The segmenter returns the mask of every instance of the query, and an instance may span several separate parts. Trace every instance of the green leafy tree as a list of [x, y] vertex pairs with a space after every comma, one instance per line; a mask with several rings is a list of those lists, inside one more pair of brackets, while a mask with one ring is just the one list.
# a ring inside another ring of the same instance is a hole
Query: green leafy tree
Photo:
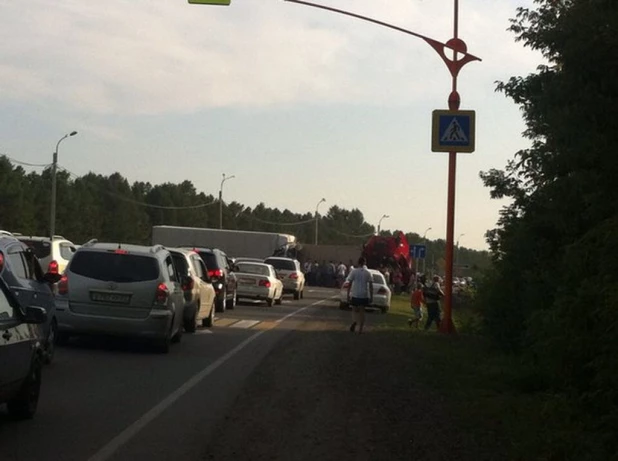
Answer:
[[[522, 108], [527, 128], [524, 134], [531, 142], [531, 147], [518, 152], [503, 171], [491, 170], [480, 175], [494, 198], [511, 198], [511, 204], [502, 210], [497, 228], [487, 234], [493, 258], [493, 268], [479, 295], [484, 308], [487, 332], [502, 346], [511, 350], [522, 350], [528, 361], [546, 372], [551, 386], [577, 400], [592, 418], [598, 434], [604, 434], [617, 421], [618, 383], [618, 266], [618, 190], [615, 185], [618, 169], [618, 159], [614, 151], [618, 141], [618, 54], [618, 2], [607, 0], [537, 0], [535, 9], [520, 8], [511, 29], [525, 46], [541, 51], [548, 63], [539, 67], [537, 73], [500, 83], [497, 88]], [[608, 437], [601, 448], [608, 457], [617, 450], [615, 437]], [[574, 455], [592, 447], [573, 447]]]

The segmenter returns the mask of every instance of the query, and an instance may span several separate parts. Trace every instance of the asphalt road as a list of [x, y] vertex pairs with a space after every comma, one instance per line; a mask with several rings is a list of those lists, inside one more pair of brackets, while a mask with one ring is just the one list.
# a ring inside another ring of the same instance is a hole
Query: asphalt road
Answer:
[[194, 335], [185, 334], [180, 344], [175, 344], [168, 355], [154, 354], [146, 344], [128, 340], [96, 338], [75, 338], [68, 346], [58, 349], [54, 363], [44, 369], [42, 392], [37, 413], [34, 420], [16, 423], [9, 420], [4, 408], [0, 407], [0, 444], [3, 461], [60, 460], [64, 461], [149, 460], [200, 460], [208, 453], [206, 445], [218, 422], [224, 417], [237, 396], [245, 380], [256, 366], [281, 340], [288, 332], [319, 316], [321, 308], [335, 305], [336, 290], [313, 288], [306, 290], [304, 300], [294, 301], [287, 297], [282, 305], [268, 308], [263, 304], [241, 304], [234, 310], [219, 315], [213, 328], [200, 330]]

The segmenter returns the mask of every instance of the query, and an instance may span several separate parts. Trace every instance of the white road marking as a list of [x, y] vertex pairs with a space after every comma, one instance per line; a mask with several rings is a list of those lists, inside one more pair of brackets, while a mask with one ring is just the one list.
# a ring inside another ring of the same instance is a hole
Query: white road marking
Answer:
[[[107, 460], [122, 447], [126, 444], [151, 422], [161, 414], [168, 408], [222, 365], [254, 341], [268, 330], [259, 330], [241, 343], [192, 377], [177, 389], [144, 414], [115, 437], [92, 456], [87, 461], [103, 461]], [[273, 322], [278, 324], [288, 319], [309, 308], [322, 303], [329, 299], [324, 299], [301, 308]]]
[[211, 334], [213, 333], [212, 330], [208, 329], [199, 329], [201, 330], [196, 330], [194, 334]]
[[241, 320], [229, 326], [232, 328], [241, 328], [248, 329], [261, 322], [258, 320]]

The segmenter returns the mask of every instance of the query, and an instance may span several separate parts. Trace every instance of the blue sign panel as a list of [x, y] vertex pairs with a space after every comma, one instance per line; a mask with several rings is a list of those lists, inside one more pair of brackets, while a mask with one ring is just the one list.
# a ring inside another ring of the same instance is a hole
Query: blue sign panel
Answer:
[[475, 150], [475, 111], [457, 111], [433, 110], [432, 131], [432, 151], [437, 152], [465, 152], [469, 153]]
[[410, 249], [410, 254], [411, 258], [416, 259], [425, 259], [426, 253], [426, 246], [424, 245], [413, 245]]

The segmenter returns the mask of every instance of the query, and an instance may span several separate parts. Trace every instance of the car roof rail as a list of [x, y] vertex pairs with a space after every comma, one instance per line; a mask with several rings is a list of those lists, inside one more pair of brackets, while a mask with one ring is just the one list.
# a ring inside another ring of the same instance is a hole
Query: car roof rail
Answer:
[[66, 238], [64, 236], [60, 235], [53, 235], [53, 237], [51, 238], [56, 239], [61, 239], [66, 240]]
[[164, 249], [164, 246], [160, 244], [156, 244], [151, 247], [151, 251], [152, 253], [156, 253]]
[[90, 247], [98, 243], [98, 240], [96, 239], [91, 239], [84, 244], [80, 246], [83, 247]]

